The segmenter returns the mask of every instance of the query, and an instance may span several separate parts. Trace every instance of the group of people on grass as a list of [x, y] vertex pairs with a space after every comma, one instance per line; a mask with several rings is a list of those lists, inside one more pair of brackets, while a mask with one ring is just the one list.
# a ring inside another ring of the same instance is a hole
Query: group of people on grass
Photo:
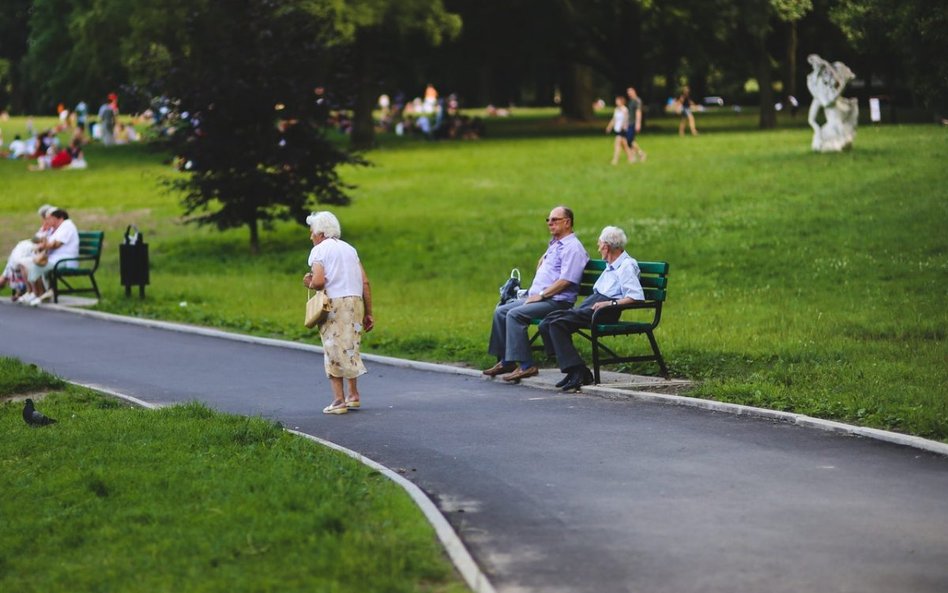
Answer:
[[[606, 322], [618, 320], [621, 310], [617, 307], [644, 300], [637, 261], [626, 252], [627, 237], [620, 227], [606, 226], [598, 237], [597, 250], [607, 265], [593, 287], [593, 293], [574, 309], [584, 269], [589, 259], [585, 248], [574, 233], [574, 213], [568, 206], [554, 207], [546, 220], [551, 237], [546, 251], [540, 259], [530, 288], [520, 297], [498, 305], [494, 312], [488, 351], [497, 358], [497, 363], [482, 373], [490, 377], [502, 376], [503, 381], [514, 382], [539, 374], [539, 369], [533, 360], [527, 332], [532, 319], [542, 318], [539, 328], [548, 355], [555, 357], [564, 377], [556, 386], [570, 392], [593, 382], [593, 375], [572, 342], [572, 333], [589, 326], [594, 312]], [[319, 328], [324, 354], [324, 369], [331, 386], [333, 399], [322, 412], [337, 415], [362, 408], [357, 378], [366, 372], [361, 359], [361, 336], [374, 328], [370, 282], [355, 248], [341, 239], [341, 229], [338, 219], [330, 212], [315, 212], [306, 219], [313, 245], [307, 261], [311, 271], [303, 277], [303, 285], [309, 289], [324, 290], [329, 301], [329, 315]]]
[[[78, 229], [65, 210], [46, 204], [39, 208], [38, 213], [42, 221], [40, 229], [31, 238], [18, 242], [11, 252], [0, 279], [0, 289], [10, 286], [12, 290], [12, 300], [17, 303], [35, 307], [53, 298], [53, 291], [47, 278], [58, 262], [79, 256], [80, 241]], [[77, 265], [77, 261], [66, 261], [62, 265], [72, 267]]]
[[0, 158], [35, 160], [35, 163], [29, 165], [29, 169], [33, 171], [56, 169], [83, 169], [87, 167], [82, 148], [87, 142], [83, 129], [76, 128], [68, 145], [62, 147], [58, 135], [66, 129], [57, 126], [35, 134], [28, 124], [28, 137], [25, 141], [18, 133], [7, 147], [3, 147], [2, 136], [0, 134]]
[[[111, 92], [97, 113], [97, 121], [89, 123], [88, 108], [84, 101], [80, 101], [74, 110], [70, 111], [61, 104], [57, 107], [60, 121], [53, 127], [39, 132], [35, 132], [32, 117], [26, 120], [26, 138], [18, 134], [4, 147], [2, 131], [0, 129], [0, 158], [32, 160], [36, 162], [29, 165], [29, 171], [40, 171], [62, 169], [84, 169], [88, 167], [83, 150], [91, 139], [100, 140], [105, 146], [126, 144], [139, 140], [139, 135], [132, 124], [119, 121], [117, 95]], [[61, 134], [70, 134], [69, 144], [63, 145], [60, 140]], [[92, 132], [91, 137], [87, 132], [91, 127]]]

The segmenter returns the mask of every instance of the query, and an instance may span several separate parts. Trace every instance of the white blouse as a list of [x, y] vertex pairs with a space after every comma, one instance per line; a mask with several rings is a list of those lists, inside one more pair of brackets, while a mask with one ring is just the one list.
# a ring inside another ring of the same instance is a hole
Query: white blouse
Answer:
[[350, 245], [340, 239], [325, 239], [311, 250], [308, 261], [310, 268], [317, 262], [321, 264], [325, 272], [325, 292], [331, 298], [338, 298], [348, 296], [363, 296], [363, 281], [359, 257], [356, 250]]

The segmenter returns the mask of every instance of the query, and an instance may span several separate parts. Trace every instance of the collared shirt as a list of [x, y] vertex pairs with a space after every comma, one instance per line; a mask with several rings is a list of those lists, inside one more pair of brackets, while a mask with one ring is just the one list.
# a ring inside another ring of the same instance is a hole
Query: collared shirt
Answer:
[[324, 240], [312, 248], [308, 261], [310, 267], [317, 262], [322, 265], [325, 275], [325, 293], [331, 298], [339, 298], [347, 296], [363, 296], [363, 281], [359, 258], [356, 249], [341, 239], [332, 238]]
[[[48, 260], [51, 265], [62, 259], [78, 257], [80, 248], [80, 240], [77, 227], [71, 219], [65, 219], [49, 236], [48, 241], [61, 243], [60, 246], [50, 251]], [[70, 262], [74, 265], [78, 265], [77, 262]]]
[[594, 286], [594, 290], [608, 298], [617, 300], [625, 297], [640, 301], [644, 301], [644, 293], [639, 278], [640, 270], [636, 260], [624, 252], [612, 263], [607, 265]]
[[551, 239], [547, 250], [542, 259], [527, 295], [536, 295], [560, 279], [569, 281], [571, 285], [566, 289], [550, 298], [555, 301], [576, 302], [584, 268], [589, 259], [587, 252], [574, 233], [570, 234], [560, 239]]

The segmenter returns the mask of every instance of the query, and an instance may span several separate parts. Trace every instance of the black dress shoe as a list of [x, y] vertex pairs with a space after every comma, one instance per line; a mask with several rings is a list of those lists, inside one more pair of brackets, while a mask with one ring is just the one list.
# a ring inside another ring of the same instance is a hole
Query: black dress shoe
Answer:
[[594, 376], [591, 370], [587, 367], [583, 367], [582, 372], [582, 379], [583, 385], [590, 385], [594, 383]]
[[568, 381], [561, 387], [564, 392], [578, 391], [583, 384], [583, 375], [582, 371], [572, 371], [568, 376]]
[[557, 388], [561, 388], [565, 386], [571, 379], [572, 377], [572, 373], [566, 373], [564, 377], [554, 385]]

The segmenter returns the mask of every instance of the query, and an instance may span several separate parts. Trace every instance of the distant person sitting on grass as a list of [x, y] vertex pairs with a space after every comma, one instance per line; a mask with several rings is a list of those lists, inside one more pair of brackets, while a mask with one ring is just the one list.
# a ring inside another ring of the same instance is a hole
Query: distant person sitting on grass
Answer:
[[552, 210], [546, 220], [549, 231], [552, 236], [546, 251], [539, 261], [533, 283], [524, 297], [498, 306], [494, 312], [488, 350], [499, 362], [482, 373], [491, 377], [504, 374], [503, 379], [510, 382], [537, 375], [539, 371], [533, 360], [527, 332], [531, 319], [545, 317], [552, 312], [571, 308], [576, 300], [584, 269], [589, 258], [585, 249], [573, 231], [573, 211], [564, 206], [558, 206]]
[[[609, 225], [602, 230], [598, 240], [598, 252], [608, 264], [593, 287], [593, 294], [585, 298], [580, 306], [573, 309], [553, 312], [546, 316], [540, 324], [539, 330], [548, 354], [555, 355], [559, 367], [566, 377], [555, 385], [566, 391], [573, 391], [593, 382], [593, 375], [582, 359], [572, 342], [572, 334], [581, 329], [589, 329], [595, 312], [605, 308], [628, 304], [644, 300], [644, 293], [639, 280], [639, 267], [636, 261], [625, 252], [627, 237], [622, 229]], [[618, 320], [621, 310], [613, 309], [597, 314], [597, 322], [608, 323]]]
[[83, 169], [88, 166], [84, 159], [80, 139], [74, 139], [68, 148], [51, 147], [48, 154], [37, 159], [37, 164], [29, 166], [29, 171], [40, 171], [54, 169], [63, 169], [67, 168], [76, 169]]
[[27, 156], [29, 151], [28, 148], [28, 144], [23, 140], [19, 134], [14, 136], [14, 140], [9, 143], [8, 149], [0, 153], [4, 158], [16, 159]]

